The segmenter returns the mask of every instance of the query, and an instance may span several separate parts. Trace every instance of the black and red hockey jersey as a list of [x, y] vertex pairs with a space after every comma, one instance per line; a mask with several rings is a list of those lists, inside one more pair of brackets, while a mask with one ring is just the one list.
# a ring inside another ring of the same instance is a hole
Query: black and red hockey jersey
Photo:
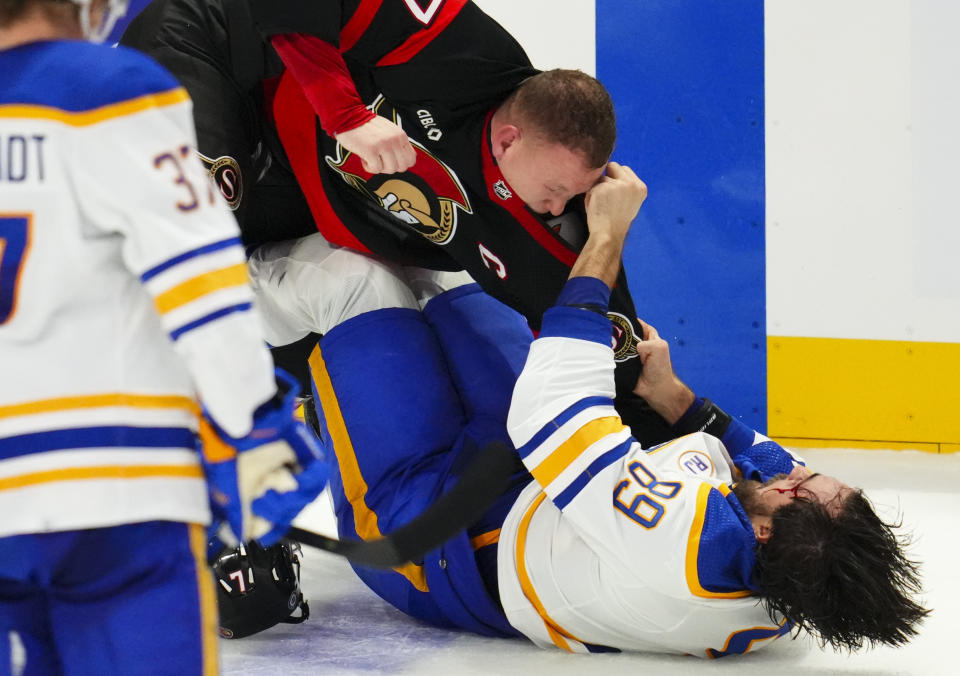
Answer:
[[[250, 130], [269, 140], [259, 145], [276, 156], [275, 164], [293, 171], [317, 227], [332, 242], [408, 264], [445, 269], [466, 269], [490, 294], [523, 313], [535, 329], [556, 298], [587, 235], [581, 200], [572, 200], [564, 216], [545, 218], [527, 208], [503, 179], [492, 156], [488, 136], [489, 115], [524, 79], [537, 73], [522, 48], [500, 25], [467, 0], [350, 0], [310, 3], [295, 0], [252, 0], [240, 12], [233, 8], [242, 0], [213, 0], [209, 5], [222, 5], [224, 15], [211, 30], [250, 34], [252, 20], [271, 41], [287, 67], [277, 78], [276, 55], [265, 42], [255, 47], [265, 52], [264, 80], [250, 95], [261, 100], [256, 123], [271, 128]], [[624, 394], [621, 413], [644, 442], [670, 438], [667, 425], [647, 411], [631, 393], [641, 368], [632, 346], [641, 331], [622, 270], [609, 307], [614, 324], [618, 391]], [[369, 175], [356, 157], [340, 148], [331, 134], [358, 126], [374, 112], [400, 124], [416, 147], [417, 163], [401, 174]], [[207, 61], [212, 58], [229, 72], [229, 55], [193, 56], [198, 39], [182, 46], [190, 57]], [[166, 55], [167, 47], [149, 51], [176, 74], [183, 69]], [[154, 4], [185, 5], [201, 0], [154, 0]], [[217, 41], [230, 47], [234, 54], [241, 47], [227, 38]], [[198, 109], [198, 124], [209, 113]], [[261, 228], [241, 221], [241, 229]]]

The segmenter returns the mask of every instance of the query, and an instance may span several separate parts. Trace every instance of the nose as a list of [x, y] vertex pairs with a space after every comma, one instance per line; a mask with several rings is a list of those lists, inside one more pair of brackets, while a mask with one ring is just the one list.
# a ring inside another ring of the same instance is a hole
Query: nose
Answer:
[[554, 216], [558, 216], [562, 215], [567, 200], [562, 198], [552, 198], [546, 201], [546, 210], [550, 212]]
[[810, 470], [805, 467], [801, 465], [796, 465], [791, 471], [788, 476], [788, 479], [793, 480], [798, 482], [803, 480], [811, 474]]

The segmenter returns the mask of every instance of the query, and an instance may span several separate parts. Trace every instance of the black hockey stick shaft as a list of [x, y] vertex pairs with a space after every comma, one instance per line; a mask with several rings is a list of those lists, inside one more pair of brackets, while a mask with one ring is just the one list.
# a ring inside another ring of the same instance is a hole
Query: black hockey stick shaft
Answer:
[[413, 520], [381, 538], [367, 541], [355, 540], [339, 540], [297, 527], [290, 528], [286, 536], [303, 544], [343, 556], [358, 564], [378, 568], [394, 568], [411, 561], [420, 560], [429, 551], [439, 546], [478, 519], [483, 513], [505, 490], [516, 467], [516, 455], [512, 448], [499, 440], [485, 446], [469, 464], [454, 487], [442, 495], [428, 508]]
[[298, 527], [291, 527], [287, 533], [287, 537], [308, 546], [343, 556], [356, 563], [367, 566], [381, 568], [392, 568], [403, 564], [401, 556], [394, 545], [388, 537], [370, 541], [346, 540], [340, 540]]

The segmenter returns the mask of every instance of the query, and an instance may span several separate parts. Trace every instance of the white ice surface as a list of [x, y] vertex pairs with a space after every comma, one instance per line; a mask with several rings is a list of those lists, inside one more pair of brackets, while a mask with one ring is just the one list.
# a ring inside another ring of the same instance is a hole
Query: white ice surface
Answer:
[[[934, 610], [911, 645], [898, 649], [880, 648], [853, 655], [822, 651], [807, 636], [794, 641], [782, 639], [754, 654], [724, 658], [708, 664], [698, 658], [640, 654], [575, 655], [539, 649], [522, 640], [489, 639], [466, 633], [437, 629], [404, 616], [366, 589], [341, 558], [305, 548], [302, 581], [311, 609], [311, 618], [302, 625], [281, 625], [246, 639], [221, 642], [223, 673], [236, 675], [359, 674], [504, 674], [561, 676], [571, 674], [629, 675], [633, 676], [711, 673], [766, 676], [776, 672], [792, 676], [866, 674], [881, 676], [908, 675], [960, 675], [953, 641], [960, 638], [960, 571], [956, 558], [960, 550], [960, 454], [940, 455], [903, 451], [803, 450], [809, 466], [865, 489], [883, 517], [891, 519], [902, 513], [905, 528], [913, 531], [912, 557], [923, 562], [925, 601]], [[329, 532], [333, 521], [323, 499], [300, 519], [308, 527]]]

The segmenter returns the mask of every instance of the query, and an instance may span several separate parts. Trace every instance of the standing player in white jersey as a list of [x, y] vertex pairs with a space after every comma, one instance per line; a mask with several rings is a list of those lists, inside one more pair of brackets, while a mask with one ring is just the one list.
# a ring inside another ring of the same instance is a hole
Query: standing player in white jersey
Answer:
[[330, 481], [341, 537], [375, 538], [412, 519], [453, 483], [478, 446], [510, 434], [524, 465], [500, 499], [464, 532], [417, 561], [389, 572], [353, 567], [369, 588], [399, 609], [421, 620], [495, 636], [525, 636], [538, 645], [578, 652], [629, 650], [683, 653], [710, 658], [756, 650], [799, 625], [837, 647], [904, 643], [927, 612], [911, 598], [919, 585], [915, 566], [904, 557], [894, 532], [877, 517], [861, 493], [828, 476], [812, 473], [786, 450], [695, 395], [673, 374], [667, 345], [650, 326], [637, 350], [645, 368], [636, 389], [673, 427], [677, 440], [645, 451], [613, 410], [614, 366], [611, 323], [604, 314], [626, 232], [647, 190], [628, 169], [611, 163], [607, 177], [587, 195], [592, 233], [556, 306], [546, 313], [540, 338], [534, 341], [520, 316], [471, 285], [450, 288], [450, 280], [410, 274], [325, 243], [318, 235], [262, 248], [251, 259], [255, 290], [270, 321], [269, 341], [283, 345], [314, 331], [324, 334], [310, 358], [322, 441], [335, 468]]
[[[292, 420], [293, 392], [279, 392], [252, 299], [235, 221], [212, 189], [192, 149], [195, 142], [189, 97], [164, 69], [136, 52], [90, 44], [80, 39], [106, 36], [126, 0], [106, 0], [0, 0], [0, 675], [16, 669], [28, 674], [205, 674], [217, 672], [215, 593], [206, 560], [206, 533], [211, 504], [238, 538], [261, 537], [269, 545], [289, 524], [251, 514], [252, 501], [272, 488], [284, 496], [309, 499], [305, 478], [322, 479], [325, 469], [303, 428]], [[310, 474], [291, 474], [298, 463]], [[198, 430], [205, 439], [198, 453]]]

